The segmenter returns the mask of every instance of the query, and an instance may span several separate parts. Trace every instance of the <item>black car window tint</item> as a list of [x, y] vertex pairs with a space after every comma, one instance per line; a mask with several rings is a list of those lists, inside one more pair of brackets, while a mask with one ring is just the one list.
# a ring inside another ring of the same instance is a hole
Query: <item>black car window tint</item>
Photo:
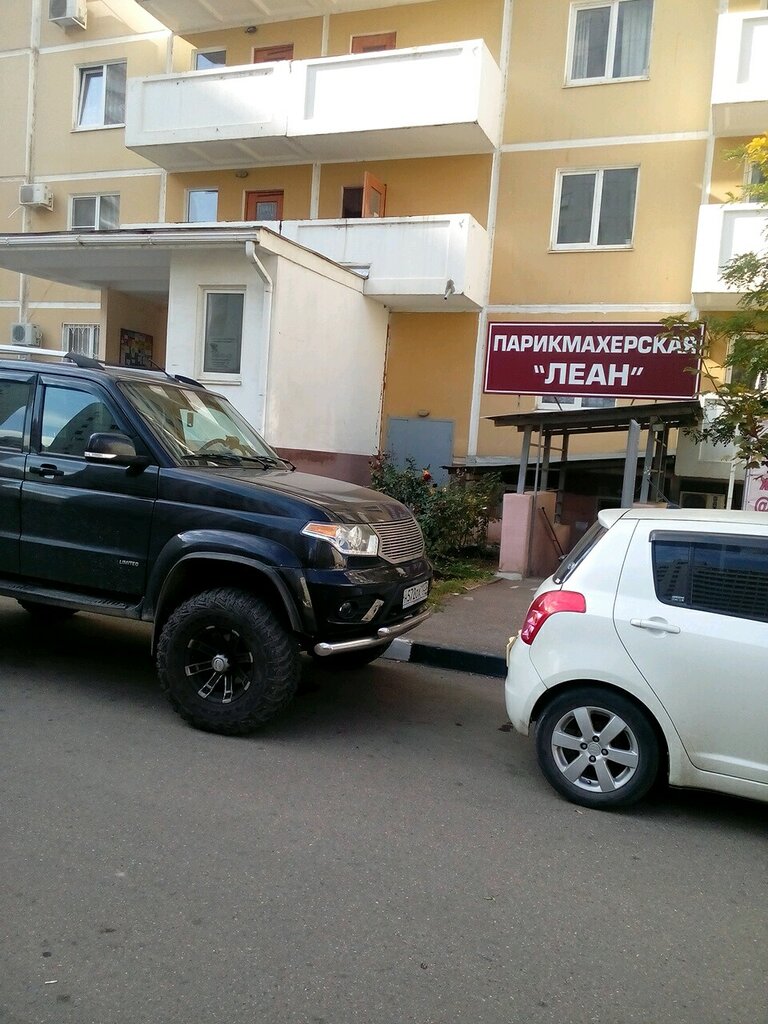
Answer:
[[0, 448], [16, 450], [22, 450], [24, 423], [30, 392], [30, 386], [29, 382], [14, 380], [0, 380]]
[[690, 544], [686, 542], [656, 540], [653, 544], [653, 566], [655, 590], [658, 598], [664, 603], [683, 605], [688, 604], [690, 574], [689, 570], [690, 556]]
[[750, 539], [740, 543], [701, 542], [692, 545], [690, 606], [698, 609], [763, 621], [768, 621], [768, 543]]
[[45, 392], [42, 425], [42, 450], [56, 454], [82, 456], [92, 434], [99, 432], [124, 432], [105, 403], [90, 392], [67, 388], [47, 387]]

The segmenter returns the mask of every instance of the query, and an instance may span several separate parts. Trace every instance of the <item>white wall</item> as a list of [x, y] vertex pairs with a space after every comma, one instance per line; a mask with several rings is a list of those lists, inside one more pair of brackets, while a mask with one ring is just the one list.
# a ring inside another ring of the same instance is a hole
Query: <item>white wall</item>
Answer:
[[280, 447], [370, 455], [378, 449], [388, 321], [387, 308], [362, 294], [362, 281], [346, 273], [341, 277], [336, 267], [333, 276], [326, 276], [281, 258], [278, 269], [273, 310], [266, 431], [270, 441]]

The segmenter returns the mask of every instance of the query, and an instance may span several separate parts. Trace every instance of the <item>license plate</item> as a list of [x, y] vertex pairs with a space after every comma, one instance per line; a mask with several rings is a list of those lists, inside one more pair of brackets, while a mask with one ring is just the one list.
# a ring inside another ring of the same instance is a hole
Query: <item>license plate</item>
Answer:
[[429, 592], [429, 580], [424, 582], [407, 587], [403, 590], [403, 600], [402, 605], [403, 609], [410, 607], [426, 599]]

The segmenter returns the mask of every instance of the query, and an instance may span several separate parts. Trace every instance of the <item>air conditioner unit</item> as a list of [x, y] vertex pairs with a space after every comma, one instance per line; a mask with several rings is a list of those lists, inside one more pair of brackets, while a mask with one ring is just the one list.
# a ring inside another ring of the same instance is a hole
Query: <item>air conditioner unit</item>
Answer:
[[42, 340], [42, 333], [39, 327], [30, 323], [13, 323], [11, 326], [11, 345], [31, 347], [40, 347]]
[[40, 207], [45, 208], [49, 210], [53, 210], [53, 196], [47, 184], [43, 183], [28, 184], [21, 185], [19, 189], [19, 202], [21, 206]]
[[87, 7], [86, 0], [49, 0], [48, 15], [49, 21], [64, 27], [77, 27], [85, 29], [87, 21]]
[[705, 492], [696, 492], [681, 490], [679, 503], [681, 508], [710, 509], [725, 509], [725, 496], [721, 494], [716, 494]]

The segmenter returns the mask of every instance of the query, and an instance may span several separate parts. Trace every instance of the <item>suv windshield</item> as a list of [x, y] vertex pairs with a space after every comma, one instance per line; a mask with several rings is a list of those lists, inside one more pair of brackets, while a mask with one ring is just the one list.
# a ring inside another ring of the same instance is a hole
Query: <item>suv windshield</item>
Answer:
[[243, 461], [253, 460], [265, 465], [282, 465], [283, 461], [224, 398], [210, 393], [163, 382], [123, 381], [120, 386], [132, 404], [175, 457], [181, 461], [225, 459]]

